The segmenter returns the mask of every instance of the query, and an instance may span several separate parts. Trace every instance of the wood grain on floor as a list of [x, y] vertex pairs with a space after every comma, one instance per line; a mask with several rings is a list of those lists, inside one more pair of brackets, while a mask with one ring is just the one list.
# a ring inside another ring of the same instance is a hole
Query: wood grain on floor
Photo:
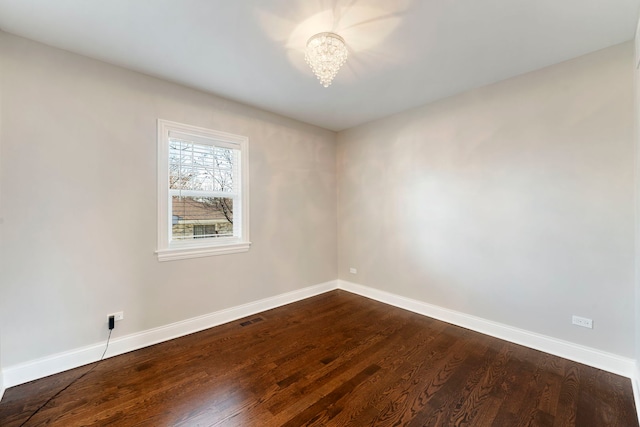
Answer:
[[[565, 427], [614, 426], [627, 427], [638, 426], [630, 380], [616, 375], [441, 322], [338, 290], [167, 342], [105, 360], [54, 399], [28, 422], [27, 426], [294, 426], [552, 426]], [[0, 426], [20, 426], [40, 405], [94, 365], [89, 365], [8, 389], [0, 405]]]

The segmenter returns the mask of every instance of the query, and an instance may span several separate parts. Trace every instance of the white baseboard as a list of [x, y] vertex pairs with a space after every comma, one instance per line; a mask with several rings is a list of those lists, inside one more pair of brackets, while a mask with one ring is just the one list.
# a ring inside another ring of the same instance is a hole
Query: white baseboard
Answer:
[[[118, 338], [112, 339], [105, 357], [111, 357], [203, 330], [258, 313], [337, 289], [337, 280], [324, 283], [282, 294], [223, 310]], [[100, 343], [45, 357], [20, 364], [4, 368], [1, 373], [4, 377], [4, 387], [8, 388], [16, 385], [98, 361], [103, 354], [105, 342]]]
[[5, 388], [4, 383], [4, 379], [2, 370], [0, 368], [0, 401], [1, 401], [4, 394]]
[[[336, 289], [340, 289], [423, 315], [531, 348], [572, 360], [600, 369], [631, 378], [637, 407], [640, 408], [640, 372], [636, 366], [635, 360], [491, 321], [372, 288], [342, 280], [335, 280], [208, 314], [111, 340], [106, 357], [111, 357], [196, 332], [317, 295]], [[105, 342], [95, 344], [4, 368], [0, 373], [0, 399], [4, 389], [36, 379], [95, 362], [101, 357]]]
[[638, 418], [640, 424], [640, 365], [637, 360], [634, 369], [634, 374], [631, 379], [633, 391], [635, 405]]
[[571, 360], [633, 379], [635, 375], [635, 360], [555, 338], [517, 328], [412, 299], [407, 298], [376, 289], [346, 281], [338, 280], [338, 288], [420, 314], [501, 339]]

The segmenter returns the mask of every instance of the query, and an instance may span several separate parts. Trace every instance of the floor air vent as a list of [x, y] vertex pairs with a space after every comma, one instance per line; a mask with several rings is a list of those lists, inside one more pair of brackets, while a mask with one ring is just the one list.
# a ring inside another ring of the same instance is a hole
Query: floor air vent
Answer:
[[240, 323], [240, 325], [244, 327], [249, 325], [263, 321], [264, 319], [260, 317], [245, 321]]

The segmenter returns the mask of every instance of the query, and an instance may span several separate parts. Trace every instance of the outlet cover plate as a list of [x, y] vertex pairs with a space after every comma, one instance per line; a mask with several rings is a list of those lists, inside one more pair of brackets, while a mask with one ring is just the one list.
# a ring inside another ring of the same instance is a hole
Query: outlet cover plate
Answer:
[[591, 329], [593, 328], [593, 323], [592, 319], [582, 317], [573, 315], [575, 316], [572, 316], [572, 323], [575, 325]]
[[108, 314], [107, 318], [111, 317], [109, 316], [114, 316], [115, 321], [119, 321], [124, 319], [124, 312], [122, 311], [120, 312], [119, 312]]

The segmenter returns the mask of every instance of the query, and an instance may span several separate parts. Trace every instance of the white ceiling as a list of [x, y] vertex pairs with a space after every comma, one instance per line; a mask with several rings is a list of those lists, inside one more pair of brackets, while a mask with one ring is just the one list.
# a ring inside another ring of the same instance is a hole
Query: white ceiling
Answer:
[[[329, 129], [340, 130], [467, 90], [540, 68], [632, 39], [635, 32], [640, 0], [238, 0], [0, 0], [0, 29], [47, 44], [219, 95]], [[328, 89], [320, 85], [304, 61], [303, 47], [311, 35], [328, 30], [336, 31], [344, 37], [349, 48], [349, 60]]]

